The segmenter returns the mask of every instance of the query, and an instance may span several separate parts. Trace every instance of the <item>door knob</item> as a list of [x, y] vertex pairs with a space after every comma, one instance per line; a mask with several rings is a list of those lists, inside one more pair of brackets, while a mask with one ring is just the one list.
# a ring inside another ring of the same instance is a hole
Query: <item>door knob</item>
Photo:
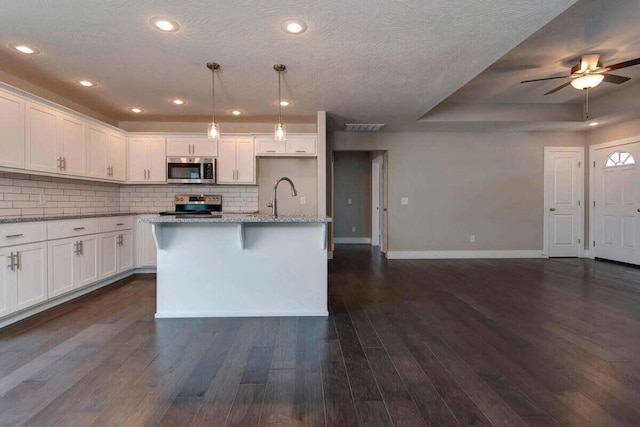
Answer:
[[637, 211], [638, 212], [640, 213], [640, 208], [638, 208]]
[[551, 210], [552, 212], [556, 210], [555, 208], [550, 208], [550, 212]]

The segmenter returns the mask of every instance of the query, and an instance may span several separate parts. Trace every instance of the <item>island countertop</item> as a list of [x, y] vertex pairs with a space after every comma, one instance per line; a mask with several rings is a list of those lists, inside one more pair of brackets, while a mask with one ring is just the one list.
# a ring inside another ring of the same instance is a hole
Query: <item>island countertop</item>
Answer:
[[333, 220], [329, 217], [323, 217], [296, 215], [292, 216], [283, 215], [276, 217], [266, 214], [224, 214], [204, 215], [176, 216], [173, 215], [165, 216], [158, 215], [153, 217], [141, 218], [137, 221], [144, 223], [159, 224], [190, 223], [329, 223]]

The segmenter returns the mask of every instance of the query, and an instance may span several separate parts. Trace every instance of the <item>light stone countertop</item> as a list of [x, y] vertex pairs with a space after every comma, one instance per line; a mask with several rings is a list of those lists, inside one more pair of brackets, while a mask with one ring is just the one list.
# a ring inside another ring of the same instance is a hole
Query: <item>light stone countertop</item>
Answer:
[[330, 217], [322, 217], [295, 215], [296, 216], [284, 215], [276, 217], [266, 214], [237, 214], [221, 213], [223, 214], [205, 215], [177, 216], [159, 216], [144, 218], [140, 218], [138, 222], [157, 224], [186, 223], [329, 223], [333, 221]]
[[34, 222], [47, 221], [92, 218], [109, 217], [122, 216], [131, 216], [149, 214], [145, 212], [106, 212], [104, 213], [78, 214], [61, 214], [39, 215], [10, 216], [0, 217], [0, 224]]

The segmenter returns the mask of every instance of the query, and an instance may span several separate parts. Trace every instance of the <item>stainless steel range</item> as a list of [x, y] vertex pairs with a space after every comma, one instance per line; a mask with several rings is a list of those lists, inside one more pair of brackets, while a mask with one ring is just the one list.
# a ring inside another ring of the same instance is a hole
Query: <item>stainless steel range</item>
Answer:
[[211, 215], [222, 211], [222, 195], [188, 194], [175, 195], [175, 211], [167, 211], [158, 213], [161, 215], [174, 215], [178, 216], [199, 215]]

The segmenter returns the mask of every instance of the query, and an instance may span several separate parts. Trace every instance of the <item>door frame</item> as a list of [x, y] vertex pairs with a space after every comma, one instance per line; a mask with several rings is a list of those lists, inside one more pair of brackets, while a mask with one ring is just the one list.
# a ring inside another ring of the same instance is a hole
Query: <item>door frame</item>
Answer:
[[[548, 235], [550, 226], [548, 213], [550, 208], [549, 201], [550, 189], [548, 180], [549, 174], [548, 174], [550, 166], [547, 161], [547, 154], [556, 151], [569, 151], [578, 153], [580, 159], [581, 165], [585, 165], [584, 156], [584, 147], [574, 146], [572, 147], [544, 146], [543, 173], [544, 200], [543, 205], [543, 254], [544, 258], [549, 258], [549, 240]], [[584, 179], [584, 171], [582, 176], [578, 183], [579, 187], [578, 191], [581, 203], [580, 204], [581, 209], [578, 210], [579, 232], [580, 240], [577, 257], [581, 258], [585, 257], [584, 242], [584, 234], [585, 197]]]
[[381, 232], [380, 227], [380, 208], [381, 204], [380, 195], [380, 164], [377, 156], [372, 161], [372, 190], [372, 209], [371, 224], [372, 228], [371, 233], [371, 246], [380, 246], [380, 236]]
[[588, 252], [587, 257], [593, 259], [596, 257], [594, 244], [596, 233], [595, 217], [596, 213], [596, 206], [594, 205], [595, 197], [595, 177], [596, 167], [594, 157], [595, 159], [595, 152], [602, 149], [617, 147], [640, 142], [640, 135], [633, 137], [610, 141], [598, 144], [592, 145], [589, 148], [589, 161], [590, 165], [589, 170], [589, 233]]

